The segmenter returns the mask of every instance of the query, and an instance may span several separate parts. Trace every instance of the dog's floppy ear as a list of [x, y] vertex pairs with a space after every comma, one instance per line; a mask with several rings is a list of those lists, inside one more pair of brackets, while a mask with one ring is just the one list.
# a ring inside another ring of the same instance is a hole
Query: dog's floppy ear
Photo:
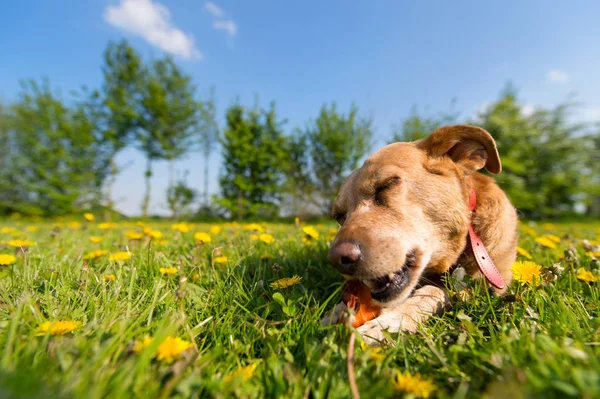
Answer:
[[473, 172], [484, 167], [491, 173], [496, 174], [500, 173], [502, 168], [500, 159], [495, 142], [491, 135], [485, 130], [476, 126], [464, 125], [454, 125], [440, 128], [436, 130], [428, 137], [416, 143], [417, 147], [423, 149], [432, 157], [441, 157], [447, 155], [457, 164], [469, 172]]

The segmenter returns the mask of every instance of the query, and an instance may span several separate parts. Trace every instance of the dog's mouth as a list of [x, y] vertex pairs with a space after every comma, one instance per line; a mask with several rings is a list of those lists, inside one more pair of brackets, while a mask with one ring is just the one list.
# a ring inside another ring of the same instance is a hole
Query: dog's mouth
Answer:
[[370, 288], [370, 292], [373, 299], [379, 302], [387, 302], [397, 297], [406, 287], [409, 283], [412, 272], [417, 263], [417, 258], [416, 251], [414, 250], [406, 254], [406, 259], [404, 265], [397, 271], [384, 276], [379, 277], [372, 279], [361, 279], [362, 283]]

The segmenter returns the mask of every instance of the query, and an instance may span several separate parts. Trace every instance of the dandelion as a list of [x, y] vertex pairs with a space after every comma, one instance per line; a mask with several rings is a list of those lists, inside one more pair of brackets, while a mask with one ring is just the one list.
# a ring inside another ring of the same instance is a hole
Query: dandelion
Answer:
[[193, 280], [191, 281], [196, 281], [200, 278], [199, 273], [194, 273], [191, 278]]
[[555, 235], [551, 234], [548, 234], [544, 236], [555, 243], [560, 243], [561, 239], [561, 238]]
[[42, 336], [48, 334], [55, 336], [56, 335], [64, 335], [68, 333], [72, 332], [82, 325], [82, 322], [68, 321], [56, 321], [52, 322], [48, 321], [43, 323], [38, 326], [38, 331], [37, 336]]
[[132, 231], [128, 231], [123, 234], [130, 240], [139, 240], [143, 238], [143, 234], [138, 232]]
[[533, 228], [528, 225], [524, 224], [520, 224], [520, 229], [524, 232], [532, 237], [537, 237], [538, 235], [538, 233]]
[[115, 281], [116, 279], [115, 275], [113, 274], [107, 274], [109, 275], [105, 275], [104, 280], [106, 282]]
[[80, 228], [81, 227], [81, 223], [77, 221], [73, 221], [69, 223], [69, 227], [72, 229], [76, 230]]
[[204, 243], [208, 243], [212, 241], [212, 240], [211, 236], [207, 233], [203, 232], [197, 232], [196, 234], [195, 232], [194, 238], [196, 241]]
[[104, 223], [100, 223], [97, 227], [101, 230], [105, 230], [117, 228], [119, 226], [115, 223], [106, 222]]
[[398, 371], [396, 377], [393, 382], [394, 390], [412, 394], [417, 397], [428, 398], [435, 390], [435, 385], [429, 380], [422, 377], [419, 373], [412, 375], [408, 372], [401, 373], [403, 372]]
[[302, 281], [302, 277], [295, 275], [293, 277], [289, 278], [283, 278], [271, 283], [270, 282], [270, 287], [273, 288], [287, 288], [291, 286], [295, 285], [301, 282]]
[[144, 228], [144, 233], [153, 239], [160, 239], [163, 237], [163, 233], [161, 231], [149, 229], [150, 228], [146, 228], [145, 230]]
[[249, 365], [239, 368], [232, 372], [224, 378], [225, 383], [229, 383], [235, 379], [240, 379], [244, 382], [248, 380], [253, 376], [258, 365], [258, 363], [254, 363]]
[[97, 250], [88, 253], [82, 258], [87, 260], [91, 259], [95, 259], [103, 256], [109, 253], [108, 252], [107, 250]]
[[170, 267], [168, 268], [159, 268], [160, 273], [164, 275], [172, 275], [177, 273], [178, 271], [178, 269], [174, 267]]
[[219, 256], [214, 258], [214, 262], [220, 264], [226, 263], [228, 260], [229, 259], [225, 256]]
[[319, 234], [317, 230], [312, 226], [306, 226], [302, 228], [303, 232], [309, 237], [313, 239], [317, 239], [319, 238]]
[[146, 336], [141, 340], [136, 340], [132, 349], [133, 349], [134, 352], [139, 353], [143, 351], [145, 349], [150, 346], [153, 340], [150, 336]]
[[587, 282], [597, 282], [599, 277], [595, 275], [591, 272], [583, 268], [579, 268], [577, 272], [577, 278], [580, 280]]
[[17, 230], [13, 227], [4, 227], [0, 229], [0, 232], [4, 234], [9, 234], [16, 231]]
[[36, 232], [38, 230], [38, 226], [27, 226], [26, 229], [29, 232]]
[[544, 247], [549, 248], [555, 249], [556, 247], [556, 243], [552, 240], [546, 236], [542, 236], [535, 239], [536, 242]]
[[539, 283], [540, 279], [541, 266], [533, 262], [529, 261], [516, 261], [512, 266], [512, 271], [514, 279], [523, 283], [532, 283], [534, 277]]
[[252, 224], [247, 224], [243, 226], [244, 230], [253, 231], [260, 233], [264, 232], [264, 229], [261, 225], [257, 223], [250, 223]]
[[132, 254], [129, 252], [117, 252], [109, 255], [109, 260], [112, 261], [119, 261], [128, 260], [131, 258]]
[[169, 241], [167, 240], [160, 240], [156, 242], [156, 245], [163, 246], [164, 246], [168, 245]]
[[181, 339], [182, 338], [169, 336], [160, 345], [157, 350], [157, 360], [162, 361], [169, 363], [180, 357], [182, 353], [192, 346], [192, 343]]
[[373, 348], [369, 348], [364, 342], [361, 342], [360, 345], [361, 349], [367, 353], [368, 353], [370, 359], [377, 363], [381, 363], [385, 360], [386, 356], [382, 351], [383, 349], [380, 347]]
[[8, 241], [8, 245], [14, 247], [21, 247], [26, 248], [35, 245], [35, 242], [27, 240], [14, 239], [16, 240], [12, 240]]
[[95, 220], [95, 216], [91, 213], [84, 213], [83, 216], [85, 220], [89, 222], [93, 222]]
[[532, 259], [532, 257], [530, 253], [525, 249], [521, 247], [517, 247], [517, 253], [522, 256], [528, 259]]
[[220, 234], [221, 230], [222, 230], [220, 226], [213, 225], [212, 227], [211, 225], [210, 232], [215, 235], [216, 235]]
[[99, 243], [103, 241], [104, 239], [104, 237], [102, 236], [90, 236], [89, 239], [92, 243]]
[[267, 244], [270, 244], [274, 242], [274, 237], [270, 234], [263, 233], [262, 235], [261, 233], [259, 237], [260, 241], [261, 241]]
[[172, 230], [181, 232], [182, 233], [186, 233], [190, 231], [191, 229], [191, 228], [188, 224], [184, 223], [176, 223], [171, 226]]
[[0, 254], [0, 266], [6, 266], [10, 265], [16, 261], [16, 257], [14, 255], [6, 254]]

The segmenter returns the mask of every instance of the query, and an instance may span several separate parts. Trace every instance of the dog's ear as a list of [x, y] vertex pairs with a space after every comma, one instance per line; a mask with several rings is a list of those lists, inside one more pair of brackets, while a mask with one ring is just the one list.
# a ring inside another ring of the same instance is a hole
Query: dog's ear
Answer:
[[478, 127], [467, 125], [454, 125], [440, 128], [436, 130], [428, 137], [416, 143], [417, 147], [423, 149], [432, 157], [437, 157], [448, 156], [458, 165], [462, 167], [469, 172], [473, 172], [484, 167], [491, 173], [496, 174], [500, 173], [502, 168], [500, 159], [495, 142], [491, 135], [485, 130]]

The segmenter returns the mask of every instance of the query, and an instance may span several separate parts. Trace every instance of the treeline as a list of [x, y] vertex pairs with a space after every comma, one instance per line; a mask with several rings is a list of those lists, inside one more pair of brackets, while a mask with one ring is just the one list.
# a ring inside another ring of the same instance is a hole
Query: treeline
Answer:
[[[148, 215], [153, 164], [160, 160], [169, 161], [167, 202], [173, 216], [204, 215], [241, 219], [252, 217], [270, 218], [285, 214], [327, 214], [344, 177], [372, 150], [373, 138], [372, 120], [361, 116], [357, 106], [344, 113], [333, 104], [324, 104], [316, 118], [286, 134], [284, 119], [278, 116], [274, 102], [268, 108], [247, 107], [235, 102], [225, 111], [225, 127], [218, 127], [214, 91], [202, 99], [191, 80], [170, 57], [146, 61], [126, 42], [110, 43], [104, 54], [102, 86], [92, 90], [84, 88], [67, 100], [54, 91], [47, 80], [24, 82], [19, 97], [0, 108], [0, 214], [16, 212], [32, 215], [61, 215], [101, 206], [110, 212], [114, 207], [113, 184], [120, 171], [114, 159], [124, 149], [133, 145], [146, 156], [146, 166], [142, 176], [147, 184], [140, 211], [144, 217]], [[598, 215], [600, 192], [600, 127], [572, 123], [571, 104], [526, 112], [518, 101], [515, 90], [508, 86], [496, 100], [470, 121], [451, 111], [437, 115], [421, 115], [414, 109], [411, 115], [393, 130], [391, 141], [407, 141], [419, 139], [441, 125], [466, 122], [482, 126], [495, 136], [505, 171], [496, 178], [525, 217], [556, 217], [581, 212]], [[189, 187], [186, 176], [176, 178], [175, 163], [191, 152], [198, 152], [205, 158], [202, 194]], [[220, 177], [220, 194], [208, 197], [209, 156], [220, 147], [223, 160]]]

